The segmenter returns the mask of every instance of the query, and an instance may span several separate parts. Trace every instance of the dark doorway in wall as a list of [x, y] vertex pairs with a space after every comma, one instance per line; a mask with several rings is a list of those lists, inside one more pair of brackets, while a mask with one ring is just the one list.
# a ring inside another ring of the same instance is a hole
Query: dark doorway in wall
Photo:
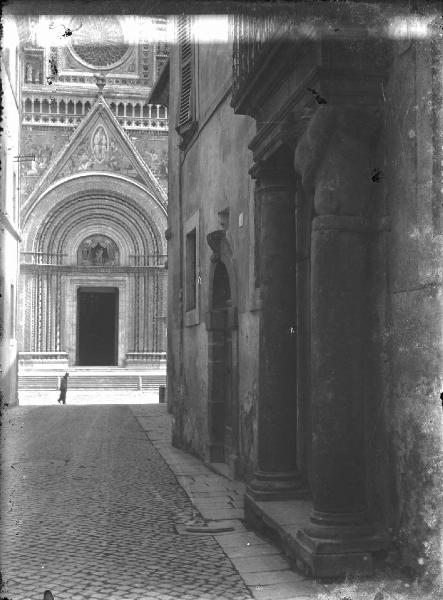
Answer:
[[233, 437], [233, 364], [232, 311], [231, 290], [228, 272], [223, 262], [218, 262], [215, 268], [213, 282], [211, 319], [212, 323], [210, 334], [210, 354], [209, 358], [211, 395], [209, 408], [210, 414], [210, 432], [211, 436], [210, 457], [211, 462], [228, 462], [228, 457], [232, 453]]
[[109, 287], [98, 288], [94, 287], [79, 287], [77, 295], [77, 365], [84, 366], [112, 366], [118, 364], [118, 289]]

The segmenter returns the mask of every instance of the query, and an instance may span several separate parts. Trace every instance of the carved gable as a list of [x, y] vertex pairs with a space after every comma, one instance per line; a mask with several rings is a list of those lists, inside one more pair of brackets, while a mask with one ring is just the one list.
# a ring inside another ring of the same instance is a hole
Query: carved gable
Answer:
[[144, 161], [132, 142], [120, 125], [104, 99], [100, 96], [87, 116], [75, 131], [69, 142], [52, 161], [45, 174], [35, 188], [29, 198], [27, 203], [38, 197], [49, 185], [62, 178], [86, 171], [118, 173], [143, 183], [165, 206], [167, 201], [166, 194], [155, 176]]

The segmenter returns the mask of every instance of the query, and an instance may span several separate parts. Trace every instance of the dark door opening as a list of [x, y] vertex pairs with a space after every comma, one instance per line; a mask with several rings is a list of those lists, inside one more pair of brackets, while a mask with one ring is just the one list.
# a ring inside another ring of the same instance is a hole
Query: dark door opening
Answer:
[[110, 366], [118, 364], [118, 288], [105, 287], [103, 288], [79, 288], [77, 295], [77, 365], [84, 366]]
[[212, 384], [211, 394], [209, 407], [211, 440], [210, 455], [211, 462], [227, 462], [227, 459], [232, 452], [233, 440], [233, 412], [232, 408], [233, 396], [233, 388], [232, 371], [233, 367], [232, 346], [232, 331], [229, 325], [229, 311], [231, 307], [231, 292], [229, 278], [225, 265], [220, 261], [215, 268], [213, 285], [212, 312], [213, 327], [209, 336], [209, 344], [210, 350], [209, 363], [211, 371], [210, 376]]

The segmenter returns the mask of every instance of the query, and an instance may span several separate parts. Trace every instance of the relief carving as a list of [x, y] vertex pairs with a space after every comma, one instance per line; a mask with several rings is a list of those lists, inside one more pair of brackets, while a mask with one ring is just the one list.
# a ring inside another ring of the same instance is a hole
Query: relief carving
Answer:
[[77, 256], [78, 265], [89, 266], [101, 266], [105, 265], [112, 266], [118, 264], [119, 254], [117, 246], [110, 238], [102, 235], [96, 235], [88, 237], [80, 245]]
[[60, 172], [60, 176], [66, 176], [78, 172], [89, 171], [93, 170], [102, 171], [122, 172], [136, 179], [140, 177], [131, 162], [119, 146], [114, 139], [108, 137], [104, 127], [99, 126], [94, 133], [89, 141], [81, 143], [74, 154], [69, 158]]
[[104, 128], [101, 124], [95, 131], [91, 139], [91, 147], [94, 158], [101, 164], [107, 158], [108, 150], [108, 137]]
[[26, 171], [26, 175], [34, 175], [38, 176], [42, 174], [44, 170], [48, 167], [52, 157], [53, 149], [49, 146], [40, 147], [36, 145], [34, 145], [29, 148], [29, 154], [34, 155], [35, 159], [31, 163], [30, 168]]
[[43, 64], [43, 55], [40, 51], [36, 51], [25, 54], [24, 65], [25, 63], [24, 74], [25, 82], [27, 83], [42, 84], [44, 71]]

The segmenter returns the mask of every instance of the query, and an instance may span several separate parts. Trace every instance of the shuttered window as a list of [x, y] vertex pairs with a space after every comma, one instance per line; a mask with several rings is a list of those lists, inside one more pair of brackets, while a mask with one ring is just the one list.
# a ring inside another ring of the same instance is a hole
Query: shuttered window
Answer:
[[180, 49], [180, 93], [179, 110], [177, 127], [181, 128], [191, 123], [194, 119], [193, 92], [193, 56], [191, 38], [191, 17], [188, 15], [180, 15], [177, 22], [178, 32], [178, 41]]

